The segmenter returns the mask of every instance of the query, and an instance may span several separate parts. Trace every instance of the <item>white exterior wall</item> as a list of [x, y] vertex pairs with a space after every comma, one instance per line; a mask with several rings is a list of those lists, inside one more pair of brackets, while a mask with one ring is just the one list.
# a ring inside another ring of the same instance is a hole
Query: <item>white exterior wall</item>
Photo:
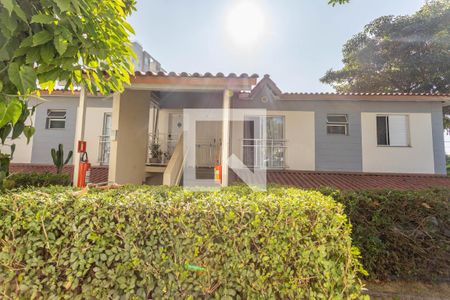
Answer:
[[[287, 140], [286, 163], [288, 169], [293, 170], [306, 170], [311, 171], [315, 170], [315, 131], [314, 112], [302, 111], [267, 111], [267, 116], [285, 116], [285, 139]], [[243, 136], [243, 122], [232, 122], [232, 144], [231, 146], [232, 152], [242, 160], [243, 156], [242, 142]]]
[[99, 139], [103, 132], [103, 128], [104, 118], [105, 113], [112, 113], [112, 108], [108, 107], [90, 107], [88, 106], [86, 110], [85, 137], [87, 144], [87, 148], [89, 159], [93, 165], [99, 165]]
[[377, 146], [377, 137], [376, 116], [380, 114], [385, 115], [390, 113], [383, 112], [381, 113], [361, 113], [362, 139], [362, 150], [363, 172], [400, 173], [434, 173], [434, 164], [431, 113], [403, 113], [409, 116], [410, 147], [401, 147]]
[[[31, 138], [29, 143], [27, 145], [27, 139], [23, 134], [18, 138], [12, 141], [9, 137], [4, 143], [8, 145], [0, 146], [0, 151], [3, 153], [10, 154], [10, 145], [15, 143], [16, 147], [13, 157], [12, 163], [31, 163], [32, 152], [33, 138]], [[35, 124], [35, 113], [31, 118], [32, 122], [29, 120], [26, 121], [26, 125]]]

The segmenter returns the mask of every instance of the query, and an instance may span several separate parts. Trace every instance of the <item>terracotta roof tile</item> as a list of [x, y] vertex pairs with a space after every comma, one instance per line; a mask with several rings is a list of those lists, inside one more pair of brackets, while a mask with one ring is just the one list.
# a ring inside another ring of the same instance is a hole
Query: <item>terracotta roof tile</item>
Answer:
[[331, 95], [338, 96], [435, 96], [450, 97], [450, 94], [446, 93], [384, 93], [362, 92], [288, 92], [286, 93], [281, 94], [284, 95], [316, 95], [321, 96], [319, 95], [327, 96]]
[[154, 72], [145, 72], [136, 71], [134, 76], [160, 76], [165, 77], [163, 76], [174, 77], [187, 77], [210, 78], [256, 78], [260, 77], [256, 74], [248, 75], [247, 73], [243, 73], [238, 75], [235, 73], [230, 73], [226, 76], [225, 74], [220, 72], [215, 75], [209, 72], [203, 73], [193, 72], [195, 73], [179, 72], [181, 73], [171, 72], [163, 72], [161, 71], [156, 73]]
[[306, 188], [333, 187], [345, 190], [370, 189], [422, 189], [432, 187], [450, 187], [450, 177], [437, 175], [411, 174], [393, 174], [361, 173], [324, 172], [306, 171], [293, 171], [282, 170], [278, 171], [267, 171], [267, 183], [272, 184], [276, 184]]

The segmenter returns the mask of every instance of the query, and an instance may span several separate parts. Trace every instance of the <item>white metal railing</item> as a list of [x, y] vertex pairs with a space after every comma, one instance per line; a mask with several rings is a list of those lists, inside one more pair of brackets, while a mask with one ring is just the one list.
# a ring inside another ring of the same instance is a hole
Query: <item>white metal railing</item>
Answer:
[[98, 159], [98, 163], [101, 165], [108, 165], [109, 163], [110, 149], [110, 136], [108, 135], [102, 135], [100, 136], [99, 137], [99, 144]]
[[[175, 135], [171, 135], [162, 133], [149, 133], [147, 161], [148, 164], [159, 165], [157, 164], [163, 165], [167, 164], [174, 152], [180, 136]], [[161, 152], [162, 153], [159, 161], [155, 162], [152, 154], [152, 150], [153, 144], [158, 144]]]
[[282, 169], [287, 168], [286, 161], [287, 144], [287, 140], [283, 139], [243, 139], [242, 143], [243, 151], [243, 161], [246, 166], [251, 168], [274, 169]]

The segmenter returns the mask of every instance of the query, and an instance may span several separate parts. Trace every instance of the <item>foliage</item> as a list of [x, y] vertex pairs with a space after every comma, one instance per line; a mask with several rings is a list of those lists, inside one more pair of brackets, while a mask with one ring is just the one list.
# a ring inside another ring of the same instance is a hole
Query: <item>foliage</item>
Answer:
[[4, 179], [3, 184], [4, 189], [15, 189], [25, 187], [45, 187], [52, 186], [56, 185], [67, 186], [71, 185], [71, 179], [69, 174], [55, 174], [47, 172], [45, 173], [15, 173], [10, 175]]
[[160, 299], [350, 299], [360, 296], [361, 284], [356, 276], [360, 266], [356, 259], [358, 252], [351, 244], [350, 228], [341, 205], [318, 193], [291, 189], [273, 189], [269, 192], [253, 192], [247, 188], [235, 187], [215, 192], [193, 192], [177, 188], [140, 186], [105, 190], [72, 191], [66, 188], [31, 190], [3, 195], [0, 199], [0, 294], [15, 298], [117, 299], [121, 298]]
[[447, 174], [449, 177], [450, 173], [450, 157], [448, 154], [446, 157], [446, 168]]
[[333, 6], [335, 6], [337, 4], [345, 4], [350, 2], [350, 0], [329, 0], [328, 3], [329, 4]]
[[434, 0], [426, 4], [417, 12], [410, 16], [383, 16], [366, 25], [363, 32], [357, 34], [344, 45], [343, 52], [343, 59], [344, 67], [339, 70], [329, 70], [320, 81], [332, 85], [337, 91], [344, 92], [433, 92], [450, 93], [450, 0]]
[[73, 155], [73, 151], [69, 151], [67, 158], [64, 161], [64, 153], [63, 146], [64, 145], [60, 144], [58, 146], [58, 150], [57, 150], [53, 148], [51, 149], [51, 153], [52, 159], [57, 171], [57, 174], [61, 174], [64, 166], [68, 164]]
[[361, 251], [363, 264], [372, 279], [418, 279], [426, 281], [436, 279], [450, 279], [450, 189], [433, 189], [417, 191], [400, 191], [396, 190], [374, 191], [350, 191], [342, 192], [330, 189], [321, 191], [325, 194], [330, 195], [337, 201], [345, 205], [345, 212], [353, 226], [352, 235], [353, 242]]
[[151, 157], [158, 160], [161, 160], [163, 152], [160, 149], [160, 144], [156, 143], [152, 143], [150, 147]]
[[66, 88], [71, 88], [75, 85], [83, 85], [92, 93], [108, 93], [112, 91], [121, 91], [124, 83], [129, 82], [129, 74], [132, 70], [131, 58], [133, 54], [128, 36], [134, 32], [126, 20], [134, 8], [135, 0], [117, 0], [113, 1], [89, 0], [0, 0], [0, 137], [3, 144], [8, 135], [12, 133], [13, 140], [23, 134], [29, 140], [35, 131], [31, 123], [25, 122], [35, 109], [28, 109], [27, 100], [28, 96], [38, 91], [38, 87], [52, 91], [57, 81], [66, 83]]

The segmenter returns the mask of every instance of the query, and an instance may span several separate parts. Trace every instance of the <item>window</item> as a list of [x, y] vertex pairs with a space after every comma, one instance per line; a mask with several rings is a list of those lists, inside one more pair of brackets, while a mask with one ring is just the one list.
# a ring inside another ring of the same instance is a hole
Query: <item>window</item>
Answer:
[[407, 115], [379, 115], [376, 117], [377, 135], [377, 144], [380, 146], [409, 146], [409, 120]]
[[65, 128], [66, 118], [66, 110], [48, 110], [47, 113], [46, 125], [46, 129], [63, 129]]
[[330, 114], [328, 115], [327, 116], [327, 134], [336, 135], [348, 135], [348, 116], [345, 114]]

